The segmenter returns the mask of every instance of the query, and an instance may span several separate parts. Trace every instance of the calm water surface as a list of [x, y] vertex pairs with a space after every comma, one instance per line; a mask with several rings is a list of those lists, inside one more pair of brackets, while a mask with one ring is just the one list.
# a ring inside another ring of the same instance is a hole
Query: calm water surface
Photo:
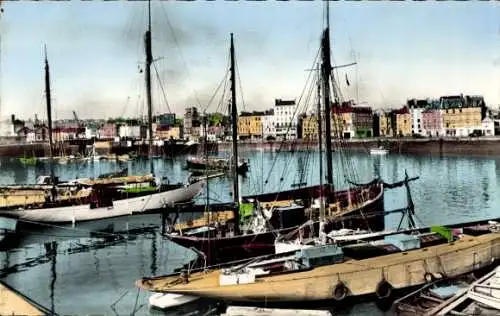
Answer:
[[[14, 246], [0, 253], [0, 262], [3, 280], [38, 302], [60, 314], [85, 314], [130, 315], [134, 309], [138, 309], [135, 315], [148, 315], [147, 300], [149, 294], [134, 288], [134, 281], [143, 276], [156, 275], [168, 273], [194, 258], [194, 253], [162, 238], [160, 231], [161, 215], [144, 215], [131, 218], [122, 218], [104, 221], [97, 224], [78, 225], [74, 230], [52, 227], [36, 230], [24, 230]], [[361, 182], [368, 182], [378, 173], [387, 183], [403, 180], [405, 169], [409, 176], [420, 176], [419, 180], [412, 182], [411, 186], [418, 219], [422, 225], [445, 224], [495, 217], [500, 217], [499, 177], [500, 173], [500, 157], [485, 158], [389, 155], [378, 157], [360, 153], [344, 157], [339, 154], [334, 154], [334, 171], [337, 188], [346, 187], [346, 178]], [[288, 189], [293, 183], [306, 182], [310, 185], [319, 183], [318, 154], [294, 153], [266, 153], [256, 152], [244, 154], [250, 159], [251, 173], [245, 178], [241, 178], [241, 194], [248, 194]], [[149, 171], [149, 163], [145, 161], [133, 161], [121, 164], [108, 162], [80, 164], [56, 165], [56, 173], [63, 179], [92, 176], [128, 167], [130, 173], [144, 173]], [[0, 180], [2, 184], [34, 182], [37, 176], [49, 174], [48, 165], [23, 166], [14, 159], [5, 159], [1, 161]], [[185, 161], [184, 157], [174, 160], [155, 160], [155, 169], [159, 176], [166, 176], [171, 182], [184, 181], [188, 176], [183, 167]], [[231, 181], [227, 178], [218, 178], [210, 181], [208, 198], [214, 202], [231, 200], [230, 189]], [[404, 187], [386, 191], [385, 198], [386, 211], [407, 205]], [[339, 311], [336, 315], [385, 315], [373, 303], [358, 304], [347, 310]], [[89, 230], [107, 227], [107, 243], [101, 238], [88, 238]], [[386, 218], [386, 226], [395, 228], [401, 216], [394, 214]], [[116, 239], [112, 231], [130, 229], [124, 238]], [[205, 193], [198, 198], [201, 204], [207, 199]]]

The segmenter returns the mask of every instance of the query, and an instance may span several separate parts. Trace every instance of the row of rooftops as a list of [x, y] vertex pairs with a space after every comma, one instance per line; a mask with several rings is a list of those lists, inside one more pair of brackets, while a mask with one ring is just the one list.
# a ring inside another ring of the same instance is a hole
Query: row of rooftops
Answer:
[[475, 95], [465, 95], [462, 94], [458, 95], [443, 96], [438, 99], [409, 99], [406, 104], [409, 108], [440, 109], [465, 108], [466, 107], [485, 107], [486, 105], [483, 96]]

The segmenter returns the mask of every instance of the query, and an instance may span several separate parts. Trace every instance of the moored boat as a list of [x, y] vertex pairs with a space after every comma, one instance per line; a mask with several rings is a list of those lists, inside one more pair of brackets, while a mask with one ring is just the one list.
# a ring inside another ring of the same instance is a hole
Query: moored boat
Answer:
[[394, 291], [420, 285], [438, 278], [459, 276], [488, 266], [500, 255], [500, 235], [497, 224], [490, 225], [489, 230], [482, 230], [481, 234], [474, 236], [464, 234], [469, 223], [461, 226], [424, 228], [415, 230], [413, 234], [400, 234], [389, 236], [366, 243], [342, 246], [332, 244], [300, 250], [290, 256], [278, 255], [225, 269], [207, 270], [190, 274], [186, 272], [180, 274], [162, 277], [144, 278], [136, 282], [137, 286], [150, 291], [181, 294], [224, 300], [232, 303], [267, 306], [309, 301], [327, 300], [339, 303], [347, 299], [373, 295], [381, 299], [390, 297]]
[[[77, 180], [72, 183], [58, 184], [53, 167], [53, 152], [51, 106], [49, 65], [46, 52], [45, 53], [45, 88], [48, 120], [50, 156], [49, 160], [51, 173], [46, 185], [24, 186], [19, 187], [13, 186], [6, 186], [0, 189], [3, 193], [0, 199], [0, 216], [11, 217], [25, 221], [51, 223], [71, 223], [115, 217], [157, 210], [176, 203], [189, 201], [199, 194], [204, 187], [204, 183], [200, 181], [189, 185], [179, 184], [162, 184], [157, 181], [147, 180], [140, 183], [135, 187], [128, 187], [126, 181], [132, 179], [89, 179], [86, 183], [82, 180]], [[145, 190], [141, 184], [149, 184]]]

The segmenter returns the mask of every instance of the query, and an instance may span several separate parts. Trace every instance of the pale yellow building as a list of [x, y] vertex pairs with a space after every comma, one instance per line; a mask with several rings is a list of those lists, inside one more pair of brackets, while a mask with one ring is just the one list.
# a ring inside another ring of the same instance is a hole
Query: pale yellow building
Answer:
[[412, 134], [412, 128], [411, 115], [409, 110], [408, 107], [403, 107], [402, 109], [394, 111], [392, 117], [392, 118], [394, 122], [391, 122], [394, 130], [396, 134], [394, 136], [404, 137], [407, 136], [411, 136]]
[[318, 130], [319, 128], [318, 119], [316, 115], [308, 115], [303, 117], [302, 122], [301, 130], [302, 132], [302, 139], [318, 139]]
[[379, 136], [384, 137], [391, 137], [393, 136], [393, 132], [391, 120], [391, 116], [386, 113], [380, 113], [379, 118]]
[[455, 96], [446, 96], [440, 98], [441, 106], [441, 112], [443, 119], [443, 127], [447, 136], [467, 136], [476, 129], [481, 129], [483, 116], [482, 112], [484, 105], [484, 99], [480, 96], [468, 96], [459, 95]]
[[349, 138], [353, 137], [355, 133], [353, 123], [353, 108], [349, 106], [342, 107], [336, 107], [332, 109], [331, 120], [331, 136], [334, 138]]
[[256, 112], [250, 113], [246, 112], [242, 112], [238, 119], [238, 134], [241, 139], [260, 139], [262, 136], [262, 118], [265, 113]]

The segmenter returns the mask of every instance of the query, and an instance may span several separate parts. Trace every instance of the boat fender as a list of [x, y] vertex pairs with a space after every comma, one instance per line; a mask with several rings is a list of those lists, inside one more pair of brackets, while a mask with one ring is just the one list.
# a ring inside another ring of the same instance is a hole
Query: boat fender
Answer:
[[426, 282], [430, 283], [432, 282], [436, 280], [434, 279], [436, 279], [432, 273], [427, 272], [426, 274], [425, 272], [424, 278]]
[[349, 291], [349, 290], [343, 282], [339, 281], [335, 286], [332, 293], [333, 294], [333, 298], [337, 301], [341, 301], [342, 300], [348, 295]]
[[392, 293], [392, 286], [384, 279], [382, 279], [377, 285], [375, 293], [376, 295], [379, 299], [384, 299], [390, 297]]

